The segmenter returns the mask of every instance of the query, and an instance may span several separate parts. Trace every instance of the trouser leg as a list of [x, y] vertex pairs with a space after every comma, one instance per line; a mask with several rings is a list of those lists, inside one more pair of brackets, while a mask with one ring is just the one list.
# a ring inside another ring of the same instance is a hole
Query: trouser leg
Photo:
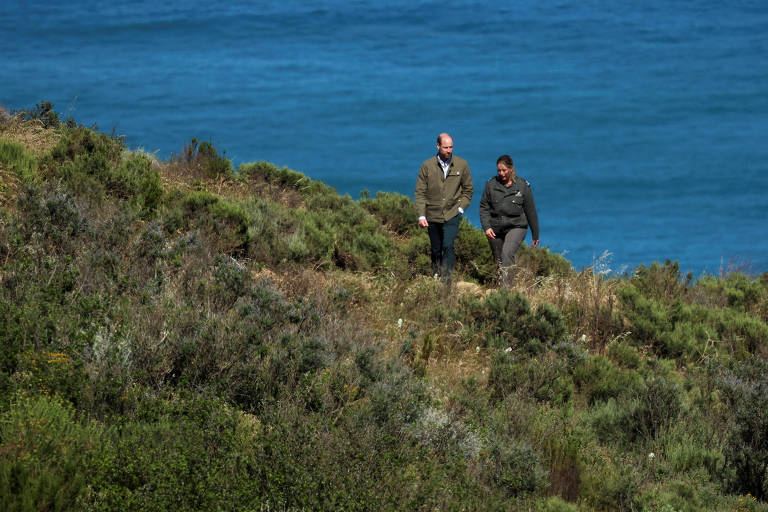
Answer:
[[515, 254], [524, 239], [527, 232], [527, 228], [512, 228], [505, 234], [501, 253], [501, 259], [502, 267], [510, 267], [514, 264]]
[[441, 272], [442, 263], [443, 229], [443, 223], [429, 222], [427, 230], [430, 241], [430, 252], [432, 268], [432, 273], [438, 276]]
[[527, 232], [527, 228], [513, 228], [504, 233], [498, 233], [495, 239], [489, 239], [489, 242], [497, 270], [499, 283], [501, 285], [509, 285], [511, 282], [511, 273], [514, 262], [515, 254], [522, 242]]
[[488, 239], [494, 261], [497, 281], [499, 285], [506, 285], [506, 271], [502, 269], [502, 253], [504, 241], [503, 237], [497, 235], [497, 237], [493, 239]]
[[457, 215], [443, 224], [443, 230], [442, 251], [443, 257], [443, 279], [446, 281], [450, 280], [454, 268], [455, 258], [454, 242], [457, 235], [461, 219], [461, 215]]

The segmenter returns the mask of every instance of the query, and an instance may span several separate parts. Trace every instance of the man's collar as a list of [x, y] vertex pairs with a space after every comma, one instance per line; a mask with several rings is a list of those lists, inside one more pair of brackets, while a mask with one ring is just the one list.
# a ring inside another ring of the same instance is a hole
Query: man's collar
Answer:
[[444, 166], [450, 164], [452, 160], [452, 157], [450, 158], [446, 161], [442, 159], [439, 153], [435, 156], [437, 156], [438, 162], [443, 164]]

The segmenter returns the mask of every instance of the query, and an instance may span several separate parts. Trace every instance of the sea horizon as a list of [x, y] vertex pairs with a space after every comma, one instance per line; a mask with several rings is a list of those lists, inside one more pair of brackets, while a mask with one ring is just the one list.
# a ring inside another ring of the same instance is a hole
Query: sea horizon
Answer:
[[145, 150], [166, 161], [193, 138], [211, 142], [235, 164], [264, 160], [299, 171], [357, 199], [363, 190], [401, 193], [412, 198], [418, 165], [435, 153], [435, 137], [441, 132], [452, 133], [456, 153], [470, 162], [476, 190], [466, 218], [479, 228], [477, 208], [484, 183], [494, 176], [497, 156], [510, 153], [520, 174], [532, 184], [540, 219], [542, 245], [570, 260], [577, 269], [597, 265], [618, 274], [655, 261], [678, 260], [681, 271], [716, 275], [736, 269], [752, 275], [768, 271], [768, 147], [768, 5], [760, 3], [699, 1], [676, 5], [653, 1], [645, 4], [597, 2], [576, 5], [524, 2], [509, 6], [458, 0], [440, 3], [399, 1], [383, 5], [328, 1], [307, 5], [300, 2], [232, 3], [211, 9], [200, 1], [103, 5], [82, 0], [63, 5], [48, 1], [30, 3], [13, 0], [0, 9], [6, 24], [0, 50], [6, 68], [0, 76], [0, 104], [10, 110], [29, 109], [46, 100], [63, 116], [124, 137], [129, 148]]

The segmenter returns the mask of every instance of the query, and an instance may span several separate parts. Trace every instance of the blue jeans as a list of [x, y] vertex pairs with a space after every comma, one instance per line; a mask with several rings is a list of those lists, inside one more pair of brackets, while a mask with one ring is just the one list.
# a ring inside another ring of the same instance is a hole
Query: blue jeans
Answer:
[[461, 215], [457, 215], [444, 223], [429, 222], [428, 227], [428, 233], [430, 240], [432, 269], [433, 273], [439, 275], [445, 282], [450, 279], [454, 266], [455, 257], [454, 246], [454, 242], [457, 235], [461, 217]]

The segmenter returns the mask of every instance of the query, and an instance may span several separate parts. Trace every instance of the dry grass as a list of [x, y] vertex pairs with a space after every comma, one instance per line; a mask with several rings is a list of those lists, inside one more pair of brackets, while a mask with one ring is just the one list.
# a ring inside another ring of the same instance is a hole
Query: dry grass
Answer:
[[615, 291], [617, 282], [595, 273], [589, 268], [567, 277], [557, 276], [537, 277], [526, 268], [517, 268], [514, 283], [511, 288], [513, 292], [518, 292], [526, 296], [533, 310], [545, 303], [553, 304], [560, 311], [572, 310], [574, 316], [570, 322], [573, 327], [572, 337], [576, 339], [585, 336], [586, 342], [593, 350], [602, 351], [610, 340], [606, 335], [610, 315], [616, 308], [618, 301]]
[[[55, 145], [61, 136], [53, 130], [45, 129], [40, 121], [34, 120], [25, 120], [21, 117], [9, 115], [4, 108], [0, 106], [0, 139], [21, 144], [28, 152], [41, 156], [49, 152]], [[20, 191], [20, 181], [17, 173], [5, 167], [0, 162], [0, 207], [7, 208], [12, 208]]]
[[164, 189], [197, 190], [206, 190], [232, 200], [244, 201], [256, 197], [266, 198], [293, 209], [304, 209], [304, 199], [298, 191], [271, 183], [259, 177], [251, 177], [247, 179], [223, 175], [209, 176], [206, 171], [198, 162], [177, 159], [158, 164], [158, 169]]
[[38, 120], [26, 120], [19, 116], [12, 116], [2, 107], [0, 107], [0, 136], [4, 139], [22, 144], [26, 150], [39, 156], [46, 154], [55, 146], [61, 136], [58, 131], [44, 128], [42, 122]]
[[0, 163], [0, 208], [9, 208], [13, 206], [14, 200], [19, 195], [19, 180], [15, 172], [10, 171], [4, 168], [2, 163]]

